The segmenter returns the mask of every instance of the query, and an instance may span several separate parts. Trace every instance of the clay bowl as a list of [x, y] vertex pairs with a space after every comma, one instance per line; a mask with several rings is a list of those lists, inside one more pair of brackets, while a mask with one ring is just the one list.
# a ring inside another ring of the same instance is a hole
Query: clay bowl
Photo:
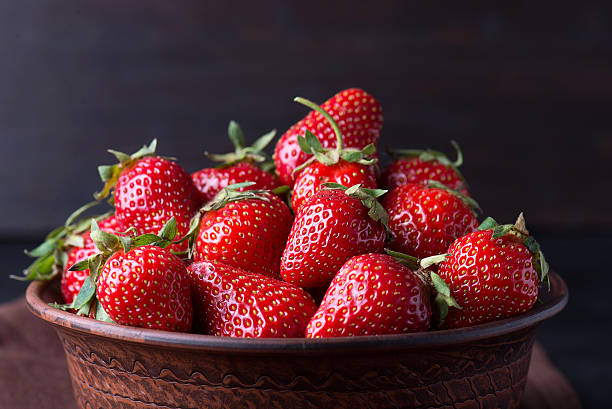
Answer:
[[76, 399], [81, 408], [434, 408], [512, 408], [518, 406], [524, 389], [535, 333], [539, 323], [559, 312], [567, 304], [567, 287], [559, 275], [551, 273], [551, 292], [542, 291], [542, 302], [526, 314], [471, 328], [412, 334], [326, 339], [275, 339], [249, 340], [142, 329], [100, 322], [51, 308], [47, 303], [60, 299], [58, 283], [33, 282], [28, 288], [26, 297], [29, 309], [37, 316], [55, 326], [64, 347]]

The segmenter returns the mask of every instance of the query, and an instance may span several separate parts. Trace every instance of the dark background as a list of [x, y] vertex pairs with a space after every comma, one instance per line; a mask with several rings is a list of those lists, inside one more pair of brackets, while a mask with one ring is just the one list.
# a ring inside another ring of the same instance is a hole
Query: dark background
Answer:
[[5, 271], [0, 279], [0, 302], [21, 295], [25, 286], [6, 277], [21, 270], [29, 262], [20, 250], [30, 247], [100, 187], [95, 166], [113, 161], [106, 147], [131, 152], [157, 136], [160, 153], [175, 156], [190, 173], [208, 164], [202, 153], [227, 151], [226, 127], [230, 118], [240, 122], [249, 140], [275, 127], [281, 133], [305, 114], [304, 108], [290, 101], [296, 94], [321, 102], [343, 88], [355, 86], [366, 89], [382, 102], [385, 118], [381, 147], [430, 147], [452, 153], [448, 140], [457, 139], [465, 153], [463, 172], [486, 214], [508, 223], [523, 209], [553, 268], [567, 278], [571, 299], [566, 311], [543, 326], [539, 337], [555, 362], [572, 381], [586, 407], [604, 407], [610, 397], [610, 315], [609, 252], [612, 245], [612, 7], [609, 2], [506, 4], [466, 2], [436, 6], [411, 5], [404, 1], [351, 2], [207, 2], [129, 1], [125, 2], [24, 0], [0, 3], [0, 253]]

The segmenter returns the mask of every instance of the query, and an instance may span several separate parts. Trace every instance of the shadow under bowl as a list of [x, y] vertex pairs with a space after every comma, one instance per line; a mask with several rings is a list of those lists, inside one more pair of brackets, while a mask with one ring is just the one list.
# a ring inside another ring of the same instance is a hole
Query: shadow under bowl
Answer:
[[551, 289], [540, 293], [541, 302], [528, 312], [514, 317], [468, 328], [408, 334], [318, 339], [243, 339], [135, 328], [97, 321], [53, 308], [48, 303], [61, 300], [58, 281], [30, 283], [26, 294], [27, 306], [33, 314], [54, 326], [64, 347], [76, 399], [81, 408], [274, 408], [499, 408], [518, 408], [524, 388], [537, 325], [563, 309], [567, 302], [567, 286], [558, 274], [550, 273]]

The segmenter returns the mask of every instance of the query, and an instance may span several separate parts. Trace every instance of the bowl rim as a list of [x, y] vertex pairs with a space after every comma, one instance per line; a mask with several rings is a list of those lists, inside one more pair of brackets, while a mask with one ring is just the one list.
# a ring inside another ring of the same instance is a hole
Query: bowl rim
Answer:
[[242, 353], [320, 353], [341, 351], [358, 353], [373, 350], [388, 350], [436, 347], [479, 341], [508, 334], [535, 326], [560, 312], [568, 302], [568, 291], [564, 280], [554, 272], [550, 272], [550, 290], [541, 295], [542, 302], [537, 304], [528, 312], [512, 317], [470, 327], [404, 334], [308, 339], [310, 338], [281, 338], [249, 339], [174, 332], [125, 326], [117, 324], [103, 322], [57, 309], [44, 302], [42, 297], [51, 293], [50, 282], [39, 281], [31, 282], [26, 291], [26, 303], [29, 310], [36, 316], [60, 329], [98, 336], [124, 342], [136, 343], [150, 346], [185, 349], [198, 351]]

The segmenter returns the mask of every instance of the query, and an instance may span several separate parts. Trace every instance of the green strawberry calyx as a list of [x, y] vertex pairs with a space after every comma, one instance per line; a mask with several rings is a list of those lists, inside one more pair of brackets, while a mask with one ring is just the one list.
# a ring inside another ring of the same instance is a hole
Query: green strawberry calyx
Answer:
[[[90, 229], [91, 217], [81, 218], [82, 215], [90, 209], [100, 204], [100, 201], [93, 201], [82, 206], [72, 213], [65, 222], [64, 225], [60, 226], [52, 231], [46, 236], [45, 241], [33, 249], [24, 251], [29, 256], [35, 258], [35, 261], [24, 270], [22, 276], [10, 275], [11, 278], [23, 281], [40, 280], [49, 280], [62, 272], [68, 260], [68, 252], [71, 247], [83, 247], [84, 243], [82, 233]], [[110, 216], [113, 213], [110, 211], [93, 217], [93, 220], [99, 221]]]
[[539, 276], [540, 282], [546, 282], [550, 288], [550, 282], [548, 274], [550, 268], [542, 251], [540, 246], [533, 236], [530, 235], [527, 229], [524, 215], [521, 211], [514, 225], [509, 224], [501, 225], [496, 222], [493, 218], [487, 217], [478, 228], [478, 230], [492, 230], [492, 239], [494, 239], [508, 235], [512, 235], [518, 238], [533, 255], [534, 262], [534, 266]]
[[423, 150], [417, 149], [391, 150], [389, 151], [394, 158], [419, 158], [422, 162], [435, 161], [454, 170], [462, 180], [464, 179], [458, 168], [463, 164], [463, 155], [458, 143], [453, 140], [449, 143], [455, 148], [457, 157], [455, 161], [451, 161], [446, 154], [436, 150], [428, 149]]
[[147, 245], [152, 245], [164, 248], [173, 243], [178, 230], [177, 223], [173, 216], [162, 228], [158, 234], [149, 234], [138, 235], [136, 228], [131, 228], [124, 232], [117, 234], [113, 234], [100, 229], [95, 219], [91, 219], [91, 237], [95, 245], [100, 252], [70, 267], [70, 271], [81, 271], [89, 269], [90, 274], [84, 281], [80, 290], [72, 302], [68, 304], [61, 304], [55, 303], [49, 304], [56, 308], [64, 310], [76, 310], [78, 315], [88, 315], [95, 305], [95, 317], [99, 320], [113, 322], [97, 301], [96, 290], [96, 285], [100, 274], [105, 264], [111, 256], [120, 251], [127, 253], [135, 248]]
[[431, 266], [436, 265], [446, 260], [450, 254], [443, 254], [431, 256], [421, 259], [399, 252], [385, 248], [385, 252], [396, 259], [399, 262], [412, 270], [422, 281], [427, 286], [432, 289], [435, 295], [434, 300], [434, 311], [437, 318], [437, 327], [442, 326], [448, 314], [449, 308], [456, 308], [461, 309], [461, 307], [452, 296], [450, 289], [444, 280], [436, 273], [430, 269]]
[[358, 184], [349, 187], [336, 183], [328, 182], [322, 184], [325, 189], [338, 189], [343, 191], [346, 195], [360, 200], [365, 207], [369, 209], [368, 212], [369, 217], [383, 225], [388, 234], [391, 234], [388, 226], [388, 214], [378, 200], [379, 197], [387, 193], [387, 190], [379, 189], [371, 189], [362, 187]]
[[244, 161], [261, 164], [270, 162], [270, 156], [263, 151], [268, 144], [273, 140], [276, 135], [276, 130], [271, 131], [258, 138], [251, 146], [245, 146], [245, 141], [243, 131], [237, 122], [232, 120], [228, 126], [228, 136], [235, 148], [234, 152], [222, 154], [213, 154], [205, 152], [206, 156], [213, 161], [222, 163], [217, 168], [224, 168]]
[[282, 194], [287, 191], [288, 186], [280, 186], [272, 191], [268, 190], [239, 190], [252, 186], [256, 182], [243, 182], [229, 185], [221, 190], [211, 201], [207, 203], [191, 218], [189, 231], [185, 235], [174, 243], [180, 243], [188, 239], [188, 248], [187, 255], [190, 259], [194, 254], [196, 239], [198, 234], [201, 217], [208, 212], [218, 210], [224, 207], [231, 202], [235, 202], [245, 200], [257, 200], [270, 201], [269, 193]]
[[157, 145], [157, 141], [155, 138], [149, 145], [145, 145], [140, 149], [131, 155], [111, 149], [107, 150], [117, 158], [118, 163], [113, 165], [104, 165], [98, 166], [98, 173], [104, 185], [102, 191], [94, 193], [94, 198], [99, 201], [109, 196], [110, 193], [116, 185], [122, 170], [128, 167], [137, 161], [145, 157], [154, 156]]
[[306, 106], [321, 114], [330, 124], [336, 136], [336, 148], [332, 149], [327, 149], [323, 147], [317, 137], [309, 130], [305, 130], [304, 136], [298, 134], [297, 141], [299, 146], [304, 152], [313, 156], [294, 170], [294, 174], [299, 172], [316, 160], [327, 166], [331, 166], [338, 163], [341, 159], [347, 162], [356, 162], [363, 165], [371, 165], [377, 162], [377, 159], [370, 158], [376, 151], [374, 144], [370, 144], [361, 149], [349, 148], [345, 148], [341, 131], [339, 127], [331, 115], [318, 105], [310, 100], [300, 97], [295, 97], [294, 101]]
[[443, 190], [456, 197], [468, 206], [472, 213], [476, 216], [482, 213], [482, 209], [476, 200], [468, 196], [457, 190], [452, 189], [438, 181], [432, 180], [428, 180], [426, 186], [428, 188], [435, 188]]

